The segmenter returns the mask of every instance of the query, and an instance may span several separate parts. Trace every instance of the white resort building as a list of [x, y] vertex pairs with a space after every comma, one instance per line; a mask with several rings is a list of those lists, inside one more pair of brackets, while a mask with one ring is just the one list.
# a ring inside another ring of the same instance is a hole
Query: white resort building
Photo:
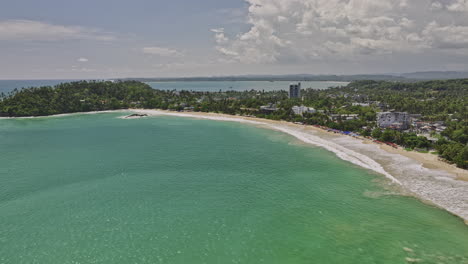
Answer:
[[292, 110], [296, 115], [303, 115], [305, 113], [310, 113], [312, 114], [318, 112], [313, 108], [312, 108], [304, 106], [294, 106], [293, 105]]

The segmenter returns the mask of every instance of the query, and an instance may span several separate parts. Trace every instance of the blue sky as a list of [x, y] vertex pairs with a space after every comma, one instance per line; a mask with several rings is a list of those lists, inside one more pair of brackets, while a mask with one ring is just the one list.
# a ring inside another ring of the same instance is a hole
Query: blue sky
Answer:
[[209, 0], [191, 1], [173, 0], [169, 1], [151, 0], [93, 0], [68, 1], [60, 0], [17, 0], [2, 2], [0, 13], [0, 79], [98, 78], [183, 76], [207, 76], [249, 74], [326, 73], [342, 74], [398, 72], [433, 70], [467, 70], [468, 48], [468, 2], [464, 0], [371, 0]]

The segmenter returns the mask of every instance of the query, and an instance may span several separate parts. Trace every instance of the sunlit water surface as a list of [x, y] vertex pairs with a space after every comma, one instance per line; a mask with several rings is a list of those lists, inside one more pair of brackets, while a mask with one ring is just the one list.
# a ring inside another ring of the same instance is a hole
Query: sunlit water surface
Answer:
[[155, 117], [132, 120], [118, 119], [121, 113], [28, 119], [0, 120], [0, 263], [14, 264], [25, 263], [63, 264], [68, 263], [270, 263], [390, 263], [468, 263], [468, 229], [461, 220], [443, 211], [424, 204], [412, 198], [389, 194], [385, 178], [341, 160], [325, 150], [304, 145], [287, 135], [243, 124], [172, 117]]

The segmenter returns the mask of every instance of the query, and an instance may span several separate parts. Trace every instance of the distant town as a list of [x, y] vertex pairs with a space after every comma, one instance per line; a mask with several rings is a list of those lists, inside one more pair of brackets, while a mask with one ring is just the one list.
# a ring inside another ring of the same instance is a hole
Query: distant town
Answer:
[[[351, 106], [372, 107], [377, 110], [376, 123], [378, 128], [385, 129], [389, 129], [406, 132], [407, 133], [415, 133], [419, 136], [423, 136], [435, 143], [439, 138], [435, 136], [440, 134], [448, 128], [443, 120], [431, 122], [422, 121], [424, 117], [420, 114], [410, 114], [407, 112], [398, 112], [394, 109], [388, 110], [390, 106], [379, 101], [368, 101], [364, 103], [356, 102], [352, 102]], [[318, 110], [302, 105], [300, 106], [293, 106], [292, 109], [295, 115], [303, 116], [306, 114], [325, 113], [325, 110]], [[328, 114], [328, 118], [332, 121], [335, 122], [355, 120], [359, 119], [359, 114]], [[301, 99], [301, 83], [297, 84], [291, 84], [289, 90], [289, 99]], [[262, 106], [259, 110], [266, 111], [274, 111], [278, 110], [274, 104], [267, 106]], [[450, 121], [458, 121], [458, 119], [453, 119]]]
[[378, 142], [392, 146], [401, 146], [409, 150], [433, 153], [441, 158], [462, 168], [468, 168], [468, 79], [408, 82], [362, 80], [352, 82], [345, 86], [319, 90], [304, 87], [300, 82], [292, 83], [282, 91], [224, 91], [212, 92], [165, 90], [158, 90], [138, 81], [86, 81], [66, 83], [51, 87], [29, 88], [0, 95], [0, 116], [8, 117], [27, 116], [40, 116], [67, 113], [123, 109], [159, 109], [183, 112], [209, 112], [288, 121], [304, 125], [312, 125], [339, 133], [370, 138]]

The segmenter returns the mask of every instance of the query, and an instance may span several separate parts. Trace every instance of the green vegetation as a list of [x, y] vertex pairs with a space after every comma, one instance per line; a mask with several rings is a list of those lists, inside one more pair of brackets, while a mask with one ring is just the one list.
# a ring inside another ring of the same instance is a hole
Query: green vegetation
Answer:
[[[66, 113], [134, 108], [165, 109], [177, 111], [193, 111], [223, 113], [235, 115], [245, 115], [276, 120], [283, 120], [313, 125], [319, 125], [343, 131], [353, 131], [365, 136], [371, 136], [378, 140], [397, 144], [406, 148], [421, 151], [436, 150], [440, 157], [463, 168], [468, 168], [468, 79], [460, 80], [433, 81], [409, 83], [378, 81], [356, 81], [344, 87], [338, 87], [325, 90], [314, 90], [310, 89], [302, 91], [303, 99], [289, 99], [286, 91], [231, 91], [207, 92], [155, 90], [143, 83], [135, 81], [107, 82], [88, 82], [84, 81], [60, 84], [54, 87], [42, 87], [17, 90], [8, 95], [0, 95], [0, 116], [14, 117], [21, 116], [41, 116]], [[433, 142], [423, 136], [419, 136], [413, 131], [399, 131], [388, 129], [382, 130], [376, 127], [376, 112], [387, 111], [392, 109], [422, 115], [421, 119], [425, 121], [443, 121], [446, 127], [444, 131], [436, 135], [439, 141]], [[303, 105], [321, 110], [315, 113], [306, 113], [302, 115], [295, 115], [291, 108], [296, 105]], [[275, 103], [276, 111], [262, 111], [259, 107]], [[359, 118], [349, 120], [343, 115], [358, 114]], [[334, 119], [330, 118], [332, 114], [341, 115]]]
[[430, 81], [410, 83], [375, 81], [364, 81], [354, 82], [347, 86], [337, 89], [333, 89], [337, 92], [353, 96], [357, 96], [356, 100], [361, 101], [378, 101], [387, 104], [391, 109], [395, 109], [402, 112], [408, 112], [414, 114], [422, 114], [426, 120], [432, 120], [434, 121], [450, 119], [450, 114], [455, 114], [456, 118], [466, 118], [466, 112], [468, 108], [467, 102], [468, 98], [468, 79], [462, 79], [460, 80]]
[[0, 96], [0, 116], [20, 117], [23, 116], [42, 116], [67, 113], [109, 110], [127, 108], [138, 103], [138, 101], [153, 97], [154, 90], [145, 84], [133, 81], [112, 83], [114, 82], [90, 82], [82, 81], [80, 82], [66, 83], [60, 84], [54, 87], [43, 87], [23, 89], [19, 91], [15, 91], [8, 96], [4, 95]]

